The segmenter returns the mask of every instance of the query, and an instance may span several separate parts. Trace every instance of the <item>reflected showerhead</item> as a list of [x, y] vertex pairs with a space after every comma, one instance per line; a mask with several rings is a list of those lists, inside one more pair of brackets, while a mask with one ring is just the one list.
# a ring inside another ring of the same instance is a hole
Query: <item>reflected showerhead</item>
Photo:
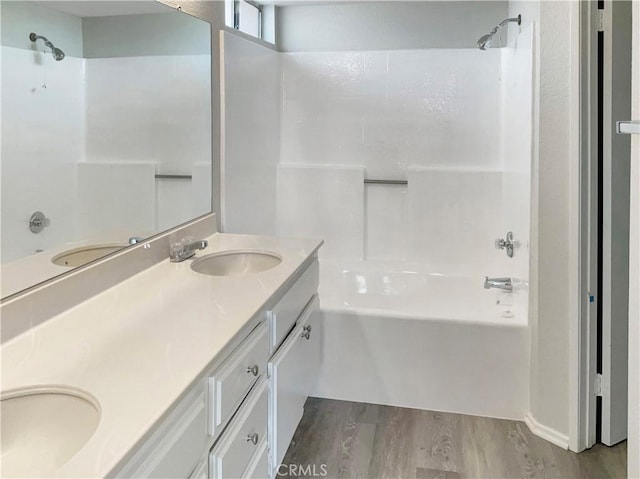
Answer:
[[35, 43], [38, 40], [43, 40], [46, 47], [51, 49], [52, 57], [57, 61], [62, 61], [65, 57], [64, 52], [60, 49], [55, 47], [46, 37], [38, 35], [32, 32], [29, 36], [30, 40]]
[[58, 48], [54, 47], [52, 50], [52, 52], [53, 56], [56, 61], [60, 61], [64, 59], [65, 57], [65, 55], [63, 51]]

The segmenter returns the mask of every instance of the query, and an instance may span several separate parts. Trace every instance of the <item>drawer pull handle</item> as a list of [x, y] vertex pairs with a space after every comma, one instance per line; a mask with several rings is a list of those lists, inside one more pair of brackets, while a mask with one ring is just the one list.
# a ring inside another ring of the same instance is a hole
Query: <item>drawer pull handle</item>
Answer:
[[312, 326], [310, 325], [308, 325], [303, 327], [303, 330], [310, 333], [312, 330]]
[[255, 366], [251, 366], [247, 367], [246, 372], [253, 375], [257, 377], [259, 373], [259, 369], [258, 365], [253, 365]]
[[310, 338], [310, 332], [308, 331], [306, 331], [301, 334], [301, 337], [307, 340], [311, 339]]
[[256, 433], [255, 433], [247, 436], [247, 442], [251, 442], [253, 445], [257, 445], [259, 439], [259, 435]]

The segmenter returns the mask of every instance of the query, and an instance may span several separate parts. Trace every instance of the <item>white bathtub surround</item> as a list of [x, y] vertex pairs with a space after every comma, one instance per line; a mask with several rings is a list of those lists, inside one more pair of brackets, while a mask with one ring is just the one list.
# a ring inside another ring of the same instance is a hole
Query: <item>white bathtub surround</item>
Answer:
[[[82, 135], [85, 111], [83, 88], [83, 60], [69, 56], [62, 62], [56, 62], [50, 55], [23, 49], [1, 46], [0, 51], [2, 66], [2, 139], [1, 146], [2, 168], [2, 263], [8, 262], [73, 238], [75, 190], [75, 163], [84, 157], [84, 141]], [[29, 230], [28, 221], [32, 213], [41, 210], [51, 219], [51, 225], [37, 236]], [[25, 42], [29, 41], [25, 32]]]
[[[123, 227], [122, 217], [135, 226], [132, 230], [158, 231], [192, 218], [192, 188], [189, 182], [156, 185], [146, 182], [134, 188], [126, 185], [140, 176], [133, 170], [118, 179], [125, 162], [157, 164], [157, 173], [191, 175], [192, 164], [211, 161], [210, 55], [176, 55], [85, 59], [67, 55], [61, 63], [37, 51], [1, 46], [2, 66], [2, 263], [8, 262], [74, 239], [94, 236], [100, 232]], [[42, 210], [51, 220], [51, 225], [40, 234], [32, 234], [27, 225], [32, 212]], [[86, 163], [112, 163], [113, 169], [105, 168], [84, 186], [77, 180], [88, 176]], [[188, 136], [174, 134], [177, 125], [190, 131]], [[106, 194], [102, 200], [85, 194], [100, 191]], [[79, 211], [75, 204], [77, 197], [85, 199]], [[210, 187], [206, 212], [211, 210]], [[131, 105], [135, 105], [136, 114], [131, 114]]]
[[189, 261], [173, 264], [167, 260], [107, 290], [4, 344], [0, 349], [3, 391], [39, 384], [46, 385], [56, 384], [79, 388], [97, 398], [101, 411], [100, 423], [95, 433], [78, 454], [56, 472], [56, 477], [105, 477], [127, 458], [130, 453], [203, 372], [237, 345], [238, 337], [244, 336], [264, 318], [258, 314], [265, 305], [310, 258], [321, 244], [316, 240], [292, 240], [217, 234], [209, 238], [209, 246], [199, 256], [221, 250], [245, 249], [268, 250], [282, 255], [282, 262], [278, 267], [257, 275], [217, 278], [192, 272]]
[[407, 186], [401, 185], [366, 184], [364, 199], [364, 258], [374, 260], [390, 260], [407, 257], [408, 221], [408, 190]]
[[300, 237], [323, 237], [325, 242], [323, 257], [332, 258], [361, 258], [363, 254], [363, 228], [364, 167], [322, 167], [278, 165], [277, 208], [277, 232], [279, 236]]
[[[210, 74], [211, 64], [210, 55], [158, 55], [148, 56], [85, 59], [86, 77], [86, 158], [92, 161], [150, 161], [159, 163], [159, 173], [170, 174], [190, 174], [190, 167], [193, 162], [208, 161], [211, 155], [210, 133], [211, 129], [210, 99], [211, 95]], [[188, 136], [174, 134], [179, 124], [181, 131], [190, 131]]]
[[212, 165], [211, 161], [204, 161], [202, 162], [195, 162], [192, 166], [192, 172], [191, 191], [193, 208], [191, 217], [197, 217], [211, 212], [212, 194]]
[[423, 262], [430, 272], [458, 275], [495, 276], [508, 276], [508, 258], [503, 251], [495, 251], [494, 240], [503, 235], [502, 171], [469, 170], [433, 168], [429, 169], [410, 168], [407, 174], [409, 179], [408, 192], [408, 255], [411, 260]]
[[155, 231], [157, 225], [155, 176], [158, 164], [147, 162], [82, 162], [77, 165], [78, 173], [78, 199], [79, 207], [77, 229], [81, 237], [95, 235], [115, 229], [124, 229], [132, 232], [139, 231]]
[[504, 159], [503, 190], [503, 229], [513, 231], [520, 246], [520, 250], [509, 263], [509, 274], [519, 278], [529, 278], [529, 246], [531, 215], [531, 187], [533, 144], [533, 25], [529, 25], [526, 29], [511, 41], [507, 47], [502, 50], [502, 94], [503, 114], [502, 155]]
[[232, 231], [236, 233], [275, 234], [277, 166], [280, 154], [280, 119], [282, 104], [281, 82], [282, 78], [281, 57], [279, 53], [246, 40], [228, 32], [221, 32], [221, 62], [223, 67], [221, 91], [223, 95], [222, 110], [224, 131], [222, 141], [223, 213], [222, 224], [226, 231]]
[[500, 50], [483, 52], [473, 49], [428, 49], [355, 52], [289, 53], [283, 55], [282, 163], [291, 164], [364, 165], [370, 178], [404, 177], [407, 165], [484, 166], [502, 166], [500, 154]]

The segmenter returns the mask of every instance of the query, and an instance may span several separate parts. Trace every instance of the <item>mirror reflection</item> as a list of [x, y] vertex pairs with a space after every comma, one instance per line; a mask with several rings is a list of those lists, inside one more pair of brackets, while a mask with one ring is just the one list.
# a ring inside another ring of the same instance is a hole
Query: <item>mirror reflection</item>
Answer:
[[211, 211], [211, 25], [154, 1], [2, 1], [1, 50], [2, 71], [1, 224], [2, 297], [8, 296]]

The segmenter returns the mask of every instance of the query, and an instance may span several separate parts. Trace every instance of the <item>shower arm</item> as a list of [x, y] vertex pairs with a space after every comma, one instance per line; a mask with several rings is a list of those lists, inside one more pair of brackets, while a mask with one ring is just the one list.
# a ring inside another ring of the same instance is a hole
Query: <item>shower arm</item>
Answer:
[[500, 29], [509, 23], [516, 23], [521, 26], [521, 15], [516, 16], [518, 17], [514, 17], [508, 18], [499, 23], [491, 32], [490, 35], [495, 35], [498, 31]]
[[51, 49], [55, 48], [53, 44], [45, 37], [40, 35], [38, 35], [32, 32], [31, 34], [30, 32], [29, 39], [34, 43], [38, 40], [43, 40], [45, 46]]
[[56, 61], [60, 61], [64, 59], [65, 55], [63, 51], [58, 48], [56, 48], [54, 44], [45, 37], [37, 34], [33, 32], [29, 33], [29, 38], [34, 44], [38, 40], [43, 40], [45, 47], [50, 49], [53, 56]]

